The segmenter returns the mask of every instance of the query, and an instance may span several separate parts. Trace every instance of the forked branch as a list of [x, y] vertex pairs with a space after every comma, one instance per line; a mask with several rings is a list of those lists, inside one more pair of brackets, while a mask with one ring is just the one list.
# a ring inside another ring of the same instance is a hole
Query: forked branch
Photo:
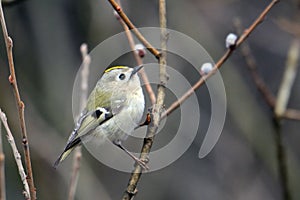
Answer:
[[[135, 43], [131, 32], [127, 25], [117, 12], [118, 17], [117, 18], [123, 27], [127, 38], [131, 49], [133, 51], [134, 57], [136, 61], [139, 66], [143, 64], [142, 58], [139, 55], [136, 51], [135, 47]], [[156, 97], [154, 92], [152, 88], [146, 73], [144, 69], [141, 69], [139, 72], [144, 83], [145, 89], [147, 92], [149, 96], [152, 105], [153, 104], [156, 102]], [[119, 2], [119, 6], [121, 5]]]
[[12, 38], [8, 35], [8, 31], [7, 30], [2, 7], [2, 4], [0, 4], [0, 21], [6, 46], [8, 61], [10, 72], [9, 81], [11, 84], [13, 88], [14, 94], [18, 109], [19, 118], [21, 130], [22, 139], [25, 161], [26, 168], [27, 172], [27, 179], [30, 191], [30, 195], [32, 200], [36, 200], [36, 189], [34, 185], [32, 170], [28, 139], [27, 135], [27, 131], [25, 121], [24, 111], [25, 107], [24, 103], [21, 99], [19, 92], [15, 71], [12, 47], [13, 49], [13, 42]]
[[278, 0], [273, 0], [262, 12], [252, 24], [248, 28], [244, 30], [242, 35], [240, 36], [235, 45], [230, 48], [228, 48], [226, 52], [214, 66], [211, 72], [206, 75], [202, 76], [198, 82], [192, 86], [192, 88], [188, 90], [185, 94], [176, 101], [163, 113], [162, 118], [166, 117], [170, 114], [182, 104], [187, 98], [193, 94], [195, 90], [196, 90], [205, 83], [205, 81], [217, 72], [217, 71], [225, 62], [231, 55], [248, 37], [255, 29], [264, 19], [265, 17], [274, 5], [280, 1]]
[[117, 12], [124, 22], [128, 27], [136, 36], [140, 41], [142, 43], [143, 43], [146, 48], [158, 59], [161, 57], [161, 53], [149, 43], [130, 20], [127, 16], [123, 11], [120, 5], [114, 0], [108, 0], [109, 2], [112, 6], [116, 12]]

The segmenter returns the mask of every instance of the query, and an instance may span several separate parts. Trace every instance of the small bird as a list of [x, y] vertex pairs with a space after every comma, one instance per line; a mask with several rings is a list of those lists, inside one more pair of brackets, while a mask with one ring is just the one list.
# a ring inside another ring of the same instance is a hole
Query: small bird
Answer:
[[121, 142], [126, 139], [128, 134], [131, 134], [138, 125], [142, 117], [145, 106], [145, 100], [139, 77], [137, 73], [143, 66], [139, 66], [132, 68], [125, 66], [114, 66], [106, 69], [88, 98], [86, 107], [82, 112], [73, 131], [68, 140], [65, 148], [54, 164], [55, 169], [70, 153], [73, 149], [85, 142], [92, 140], [99, 140], [99, 143], [103, 142], [105, 138], [107, 138], [124, 151], [138, 163], [138, 164], [145, 169], [149, 169], [145, 163], [145, 162], [136, 157], [123, 146]]

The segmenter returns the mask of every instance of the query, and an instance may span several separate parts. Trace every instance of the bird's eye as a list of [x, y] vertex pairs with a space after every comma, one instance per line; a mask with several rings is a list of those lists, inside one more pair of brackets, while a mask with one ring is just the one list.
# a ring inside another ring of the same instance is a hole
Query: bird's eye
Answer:
[[126, 76], [125, 77], [125, 73], [124, 75], [123, 73], [119, 75], [119, 79], [122, 80], [124, 80]]

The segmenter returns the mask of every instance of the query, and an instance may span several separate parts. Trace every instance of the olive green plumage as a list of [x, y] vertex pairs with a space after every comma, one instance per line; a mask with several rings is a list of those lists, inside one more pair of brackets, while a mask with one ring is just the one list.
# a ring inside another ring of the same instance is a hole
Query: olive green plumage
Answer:
[[108, 138], [132, 157], [132, 155], [125, 149], [121, 146], [120, 141], [125, 140], [127, 135], [132, 133], [135, 127], [137, 126], [141, 119], [143, 114], [145, 105], [143, 92], [141, 87], [140, 80], [137, 73], [143, 66], [139, 66], [134, 68], [130, 68], [126, 66], [115, 66], [106, 69], [89, 96], [85, 109], [83, 110], [75, 127], [69, 138], [66, 146], [63, 152], [55, 162], [54, 167], [55, 167], [67, 157], [71, 152], [75, 148], [79, 145], [92, 139], [96, 139], [100, 144], [104, 138]]

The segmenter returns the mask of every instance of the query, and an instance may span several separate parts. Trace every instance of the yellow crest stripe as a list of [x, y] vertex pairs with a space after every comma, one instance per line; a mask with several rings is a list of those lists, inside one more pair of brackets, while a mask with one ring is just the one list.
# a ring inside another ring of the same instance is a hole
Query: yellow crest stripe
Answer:
[[115, 66], [111, 67], [105, 70], [104, 73], [106, 73], [112, 70], [117, 69], [125, 69], [129, 67], [126, 66]]

